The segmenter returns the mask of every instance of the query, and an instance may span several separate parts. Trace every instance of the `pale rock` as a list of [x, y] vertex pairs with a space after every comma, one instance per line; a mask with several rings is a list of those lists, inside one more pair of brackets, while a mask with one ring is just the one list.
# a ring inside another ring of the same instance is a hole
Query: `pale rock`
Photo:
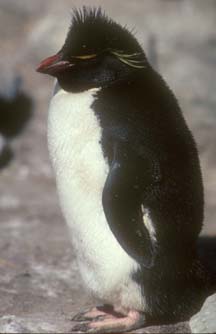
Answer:
[[190, 326], [193, 334], [194, 333], [216, 333], [216, 294], [213, 294], [213, 295], [207, 298], [201, 309], [197, 314], [192, 317], [190, 321]]

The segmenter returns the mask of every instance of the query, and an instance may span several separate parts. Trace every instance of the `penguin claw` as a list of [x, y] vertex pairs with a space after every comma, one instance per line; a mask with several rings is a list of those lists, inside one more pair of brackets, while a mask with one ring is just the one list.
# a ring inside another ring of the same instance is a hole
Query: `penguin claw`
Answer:
[[95, 321], [103, 320], [106, 317], [103, 315], [99, 315], [94, 318], [93, 318], [89, 316], [85, 315], [85, 312], [83, 312], [76, 314], [71, 320], [71, 321], [78, 322], [85, 322], [94, 320]]
[[[83, 324], [78, 324], [74, 326], [71, 330], [71, 333], [78, 334], [78, 333], [83, 334], [83, 333], [96, 334], [100, 334], [102, 333], [100, 328], [91, 328], [90, 326], [90, 322]], [[104, 331], [103, 333], [105, 333]], [[106, 333], [108, 333], [107, 331]]]
[[99, 306], [80, 312], [74, 316], [71, 320], [77, 322], [81, 322], [92, 321], [92, 320], [96, 321], [104, 319], [104, 317], [109, 316], [110, 316], [110, 312], [114, 309], [110, 306], [104, 305], [103, 306]]
[[78, 333], [83, 334], [83, 333], [96, 334], [102, 333], [100, 328], [92, 328], [89, 326], [90, 322], [86, 323], [84, 323], [75, 325], [71, 330], [71, 333], [78, 334]]
[[85, 322], [85, 324], [79, 324], [75, 325], [72, 329], [72, 332], [70, 333], [86, 333], [88, 330], [88, 326]]
[[81, 322], [85, 321], [90, 320], [86, 315], [85, 317], [85, 313], [87, 312], [81, 312], [77, 314], [70, 320], [72, 321]]

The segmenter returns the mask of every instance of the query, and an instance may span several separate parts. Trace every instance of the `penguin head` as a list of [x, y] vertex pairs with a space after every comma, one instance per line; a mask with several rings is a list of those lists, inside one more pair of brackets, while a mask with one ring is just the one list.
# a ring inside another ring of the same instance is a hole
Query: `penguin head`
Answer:
[[63, 46], [57, 54], [42, 61], [37, 70], [39, 72], [51, 75], [57, 78], [60, 85], [65, 91], [80, 91], [92, 88], [109, 86], [121, 80], [128, 80], [134, 72], [141, 71], [147, 66], [147, 61], [144, 53], [141, 47], [131, 32], [125, 27], [123, 27], [107, 17], [101, 9], [89, 8], [84, 7], [80, 10], [74, 10], [72, 18], [72, 23]]

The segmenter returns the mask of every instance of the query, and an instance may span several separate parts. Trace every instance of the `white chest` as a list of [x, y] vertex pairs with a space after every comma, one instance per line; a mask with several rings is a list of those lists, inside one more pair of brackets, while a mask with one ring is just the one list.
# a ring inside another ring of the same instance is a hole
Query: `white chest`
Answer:
[[[82, 276], [87, 286], [100, 297], [107, 298], [112, 294], [116, 294], [118, 289], [118, 299], [128, 298], [131, 289], [135, 289], [134, 284], [131, 280], [131, 274], [137, 267], [137, 263], [124, 251], [116, 240], [109, 227], [104, 214], [102, 204], [102, 194], [109, 168], [107, 163], [103, 156], [102, 149], [100, 144], [101, 136], [101, 130], [98, 120], [91, 107], [96, 95], [97, 89], [93, 89], [82, 93], [70, 93], [60, 90], [52, 99], [49, 112], [48, 127], [48, 143], [51, 158], [56, 175], [57, 186], [62, 210], [69, 228]], [[123, 286], [127, 287], [124, 292], [120, 293], [119, 289], [123, 289]], [[137, 297], [140, 303], [140, 296], [138, 292]]]

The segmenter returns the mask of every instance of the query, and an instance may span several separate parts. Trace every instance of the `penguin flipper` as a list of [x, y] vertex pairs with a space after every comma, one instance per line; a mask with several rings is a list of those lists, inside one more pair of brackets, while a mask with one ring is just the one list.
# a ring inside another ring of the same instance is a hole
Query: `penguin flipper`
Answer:
[[142, 181], [140, 180], [139, 167], [137, 168], [138, 161], [135, 158], [139, 159], [133, 151], [128, 148], [124, 143], [117, 143], [114, 148], [114, 156], [106, 182], [104, 187], [102, 199], [104, 212], [110, 228], [118, 241], [126, 252], [140, 264], [148, 268], [152, 267], [154, 260], [154, 248], [148, 230], [144, 224], [143, 219], [143, 215], [141, 207], [142, 203], [141, 198], [141, 193], [139, 186]]

